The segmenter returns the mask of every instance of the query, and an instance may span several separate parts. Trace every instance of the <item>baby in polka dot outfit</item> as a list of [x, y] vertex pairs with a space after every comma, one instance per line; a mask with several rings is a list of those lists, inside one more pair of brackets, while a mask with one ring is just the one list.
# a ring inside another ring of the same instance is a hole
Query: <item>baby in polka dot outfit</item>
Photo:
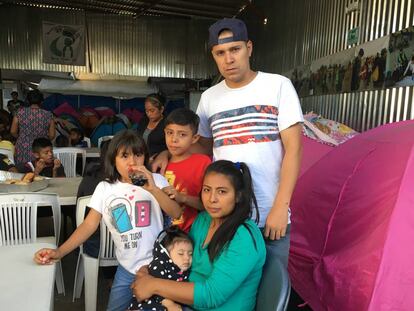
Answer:
[[[193, 244], [189, 236], [183, 231], [176, 226], [172, 226], [161, 232], [154, 244], [153, 255], [153, 259], [148, 267], [149, 274], [155, 277], [172, 280], [181, 281], [188, 281], [189, 271], [192, 262]], [[173, 301], [157, 295], [155, 295], [142, 302], [138, 302], [135, 298], [128, 310], [162, 311], [181, 310], [181, 306]]]

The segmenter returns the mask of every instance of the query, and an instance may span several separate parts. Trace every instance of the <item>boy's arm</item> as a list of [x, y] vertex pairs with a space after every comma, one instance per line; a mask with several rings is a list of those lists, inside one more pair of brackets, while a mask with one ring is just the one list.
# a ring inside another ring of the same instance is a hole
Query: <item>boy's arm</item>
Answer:
[[186, 205], [187, 206], [194, 208], [201, 211], [204, 210], [203, 206], [199, 197], [187, 195], [179, 191], [173, 186], [167, 186], [169, 187], [164, 187], [162, 190], [168, 195], [170, 199], [175, 200], [177, 203]]

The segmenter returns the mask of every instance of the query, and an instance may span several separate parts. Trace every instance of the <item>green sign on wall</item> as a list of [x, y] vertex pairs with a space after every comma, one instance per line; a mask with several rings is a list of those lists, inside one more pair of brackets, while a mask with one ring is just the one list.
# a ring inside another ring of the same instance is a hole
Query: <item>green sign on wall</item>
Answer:
[[348, 32], [347, 41], [348, 45], [358, 44], [357, 43], [358, 41], [359, 29], [357, 26], [356, 28], [350, 29]]

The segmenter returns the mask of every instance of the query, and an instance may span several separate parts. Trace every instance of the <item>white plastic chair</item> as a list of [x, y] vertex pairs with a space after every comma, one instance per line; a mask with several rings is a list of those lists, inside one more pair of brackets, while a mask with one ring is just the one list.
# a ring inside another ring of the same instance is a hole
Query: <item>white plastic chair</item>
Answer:
[[[80, 246], [80, 248], [75, 275], [73, 294], [73, 302], [76, 298], [80, 298], [82, 290], [83, 280], [85, 280], [85, 311], [95, 311], [97, 304], [98, 271], [100, 266], [117, 266], [118, 264], [115, 254], [115, 246], [113, 242], [111, 234], [102, 220], [100, 221], [100, 249], [98, 258], [91, 257], [83, 251], [83, 246]], [[90, 200], [91, 196], [84, 196], [77, 199], [76, 219], [77, 227], [84, 221], [86, 207]]]
[[82, 171], [81, 175], [82, 175], [85, 167], [86, 159], [86, 150], [83, 148], [67, 147], [63, 147], [61, 148], [54, 148], [53, 152], [55, 156], [59, 159], [64, 167], [66, 177], [76, 177], [76, 167], [77, 159], [78, 155], [81, 155], [82, 159]]
[[91, 148], [91, 141], [89, 137], [84, 137], [83, 140], [87, 143], [87, 147], [90, 148]]
[[14, 154], [12, 150], [5, 148], [0, 148], [0, 154], [2, 154], [7, 155], [7, 157], [14, 163], [12, 164], [16, 163], [14, 161]]
[[[0, 193], [0, 245], [9, 245], [24, 244], [36, 242], [44, 242], [58, 245], [60, 231], [61, 211], [57, 194], [44, 193], [18, 192], [20, 193]], [[54, 230], [55, 236], [37, 238], [37, 209], [43, 206], [51, 206], [53, 214]], [[56, 267], [56, 285], [59, 294], [65, 294], [63, 275], [61, 262], [59, 260]]]
[[98, 148], [100, 148], [102, 142], [109, 140], [113, 138], [113, 135], [106, 135], [108, 136], [103, 136], [98, 139]]

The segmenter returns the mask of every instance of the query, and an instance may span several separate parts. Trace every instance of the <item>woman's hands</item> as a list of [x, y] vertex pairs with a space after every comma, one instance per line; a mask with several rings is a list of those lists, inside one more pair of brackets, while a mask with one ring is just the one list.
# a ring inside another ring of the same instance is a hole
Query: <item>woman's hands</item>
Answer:
[[131, 288], [138, 301], [142, 301], [151, 297], [154, 293], [152, 285], [155, 278], [150, 275], [148, 271], [148, 266], [143, 266], [137, 271], [135, 281], [131, 284]]
[[49, 265], [54, 263], [60, 260], [62, 256], [61, 255], [58, 249], [54, 249], [44, 248], [36, 252], [34, 256], [34, 261], [38, 264], [45, 265]]

